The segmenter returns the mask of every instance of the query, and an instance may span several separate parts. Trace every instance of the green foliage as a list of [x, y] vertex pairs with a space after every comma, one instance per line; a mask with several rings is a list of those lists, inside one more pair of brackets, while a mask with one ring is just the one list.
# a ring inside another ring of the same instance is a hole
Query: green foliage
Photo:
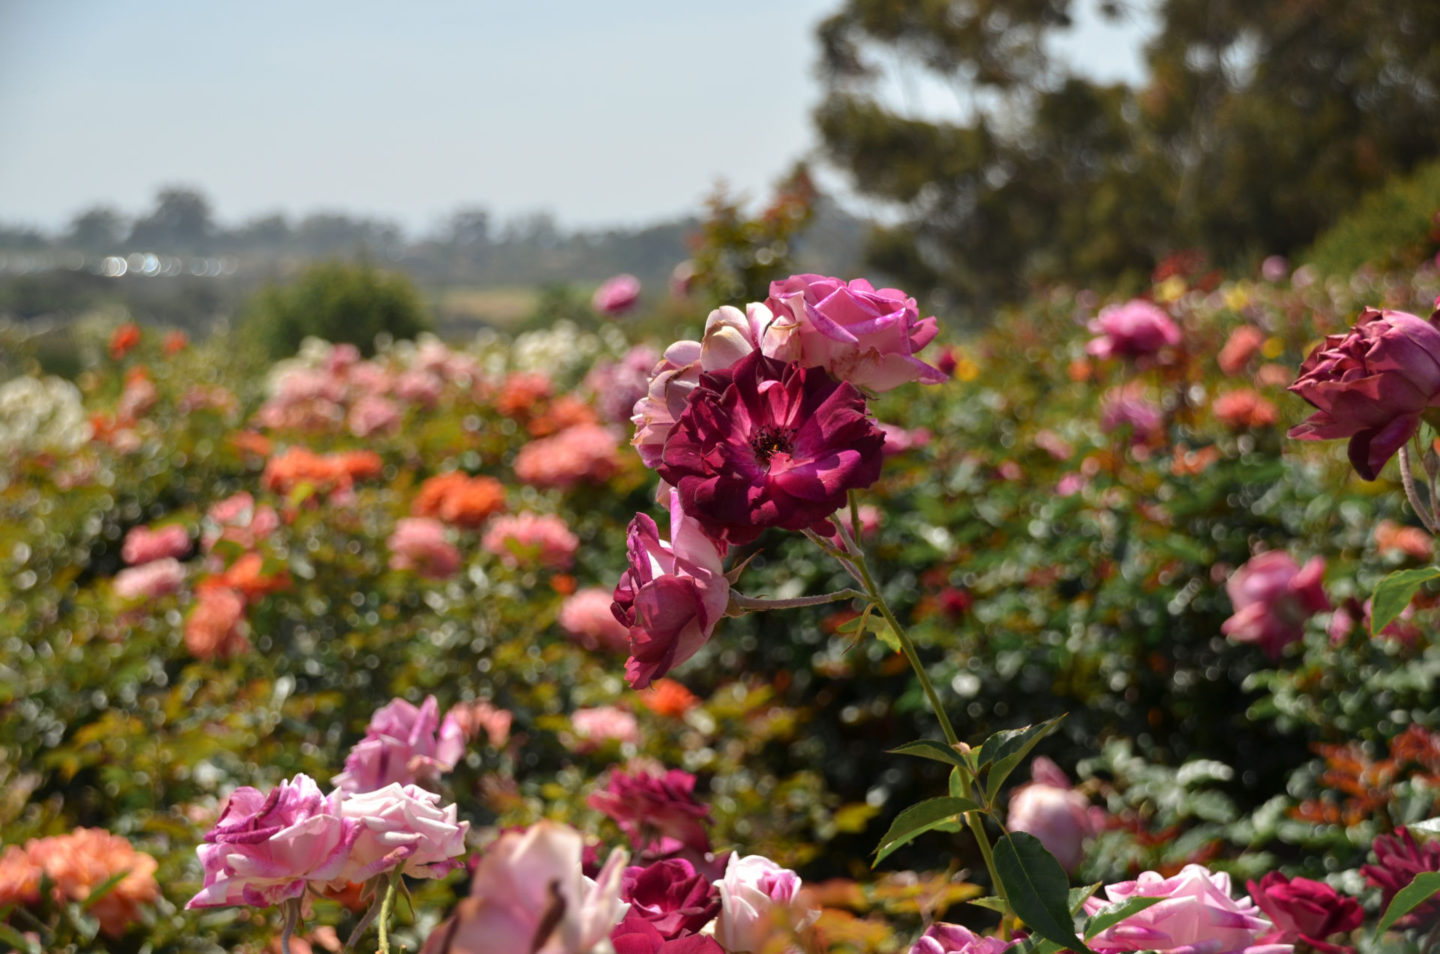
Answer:
[[242, 330], [244, 336], [256, 342], [271, 359], [293, 355], [306, 337], [317, 337], [330, 342], [346, 342], [358, 346], [364, 354], [374, 354], [377, 337], [383, 335], [395, 340], [411, 339], [431, 325], [423, 303], [412, 283], [402, 275], [383, 272], [367, 264], [351, 265], [337, 262], [312, 266], [290, 284], [266, 288], [250, 305]]
[[1366, 195], [1358, 204], [1327, 229], [1301, 257], [1326, 275], [1345, 275], [1367, 264], [1383, 268], [1413, 267], [1440, 250], [1440, 160], [1423, 164], [1411, 174], [1392, 178], [1382, 187]]

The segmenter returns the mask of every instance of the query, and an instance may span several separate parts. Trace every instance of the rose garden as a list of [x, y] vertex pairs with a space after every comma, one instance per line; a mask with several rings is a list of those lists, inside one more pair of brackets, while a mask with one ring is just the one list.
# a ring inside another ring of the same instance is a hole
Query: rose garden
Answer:
[[[1330, 278], [1268, 260], [1262, 275], [1224, 277], [1173, 262], [1135, 299], [1056, 291], [1004, 313], [983, 335], [952, 337], [906, 292], [810, 274], [773, 281], [764, 300], [693, 310], [681, 341], [633, 340], [624, 320], [470, 342], [384, 341], [373, 356], [314, 339], [257, 377], [228, 365], [223, 345], [122, 324], [77, 383], [28, 375], [0, 386], [0, 945], [24, 951], [744, 954], [795, 952], [1406, 952], [1440, 944], [1440, 669], [1434, 536], [1440, 529], [1440, 274], [1435, 266]], [[600, 312], [624, 310], [637, 291], [620, 281], [595, 296]]]

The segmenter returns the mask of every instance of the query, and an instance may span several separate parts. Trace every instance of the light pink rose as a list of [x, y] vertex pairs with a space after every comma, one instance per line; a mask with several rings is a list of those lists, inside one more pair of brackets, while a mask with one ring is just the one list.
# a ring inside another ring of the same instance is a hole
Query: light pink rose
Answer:
[[386, 544], [391, 553], [389, 567], [395, 570], [412, 570], [421, 576], [433, 579], [444, 579], [453, 575], [460, 567], [461, 553], [447, 538], [447, 530], [443, 523], [432, 518], [401, 518]]
[[579, 541], [560, 517], [548, 514], [541, 515], [526, 511], [516, 515], [499, 516], [492, 520], [482, 539], [482, 546], [488, 551], [500, 557], [502, 562], [513, 567], [542, 567], [557, 570], [566, 570], [571, 566]]
[[616, 741], [621, 743], [638, 744], [640, 737], [638, 722], [634, 714], [614, 706], [575, 709], [571, 716], [571, 729], [575, 738], [575, 748], [579, 751], [592, 750], [607, 741]]
[[408, 403], [428, 408], [434, 407], [438, 403], [444, 387], [444, 381], [438, 373], [418, 368], [411, 368], [397, 376], [394, 383], [393, 392], [396, 398]]
[[801, 931], [819, 918], [820, 910], [805, 903], [799, 896], [801, 880], [797, 874], [760, 855], [742, 856], [737, 852], [730, 855], [724, 876], [717, 884], [721, 900], [721, 911], [716, 923], [714, 937], [729, 954], [749, 954], [766, 950], [766, 943], [774, 937]]
[[592, 298], [592, 304], [595, 310], [605, 315], [614, 317], [624, 314], [634, 308], [638, 302], [641, 290], [641, 284], [635, 276], [628, 274], [620, 274], [609, 279], [598, 287]]
[[413, 786], [393, 783], [374, 791], [349, 795], [340, 804], [341, 817], [356, 821], [357, 831], [346, 863], [336, 881], [338, 888], [347, 883], [362, 883], [377, 875], [399, 867], [406, 875], [419, 878], [440, 878], [458, 866], [454, 859], [466, 852], [465, 838], [470, 823], [457, 821], [457, 808], [454, 804], [441, 808], [441, 795]]
[[127, 533], [121, 549], [121, 557], [128, 564], [134, 566], [169, 557], [181, 557], [189, 552], [191, 545], [189, 534], [183, 526], [172, 524], [153, 530], [146, 526], [136, 526]]
[[1083, 841], [1099, 833], [1104, 816], [1092, 809], [1086, 797], [1071, 787], [1069, 778], [1054, 762], [1043, 756], [1037, 756], [1031, 767], [1031, 782], [1016, 789], [1010, 796], [1007, 821], [1010, 830], [1026, 832], [1036, 837], [1067, 871], [1073, 873], [1083, 859]]
[[302, 896], [310, 883], [326, 883], [338, 877], [359, 834], [358, 823], [341, 817], [339, 792], [324, 796], [314, 781], [303, 774], [263, 795], [255, 788], [243, 787], [233, 791], [221, 816], [197, 850], [205, 877], [200, 891], [188, 902], [187, 908], [239, 905], [265, 907]]
[[1141, 874], [1137, 880], [1110, 885], [1104, 889], [1105, 898], [1092, 897], [1085, 902], [1084, 911], [1091, 916], [1135, 897], [1159, 897], [1167, 899], [1119, 922], [1094, 937], [1088, 944], [1098, 954], [1135, 951], [1187, 954], [1292, 954], [1292, 945], [1264, 943], [1259, 939], [1274, 928], [1249, 898], [1233, 900], [1229, 876], [1192, 864], [1170, 879], [1150, 870]]
[[651, 373], [646, 395], [636, 402], [631, 419], [636, 429], [632, 442], [646, 466], [652, 469], [659, 463], [666, 437], [686, 408], [689, 394], [697, 388], [701, 372], [702, 343], [683, 339], [670, 345]]
[[1235, 641], [1256, 643], [1273, 659], [1278, 659], [1284, 647], [1302, 638], [1306, 621], [1316, 613], [1330, 610], [1332, 606], [1325, 594], [1322, 582], [1326, 563], [1322, 557], [1312, 558], [1302, 569], [1286, 551], [1269, 551], [1253, 558], [1241, 567], [1227, 582], [1226, 591], [1235, 609], [1234, 614], [1222, 624], [1222, 632]]
[[409, 784], [416, 781], [428, 781], [452, 769], [464, 753], [463, 733], [453, 724], [443, 733], [438, 712], [438, 704], [434, 696], [428, 696], [419, 708], [398, 697], [374, 713], [363, 739], [352, 748], [346, 759], [343, 772], [334, 778], [334, 785], [348, 794], [374, 791], [392, 783]]
[[172, 557], [166, 557], [121, 570], [113, 579], [113, 591], [124, 600], [132, 600], [143, 597], [152, 598], [173, 593], [179, 590], [184, 583], [185, 575], [184, 565]]
[[771, 284], [766, 304], [776, 318], [766, 332], [774, 343], [762, 348], [767, 355], [811, 366], [820, 365], [836, 378], [880, 393], [910, 382], [941, 383], [947, 375], [915, 357], [939, 332], [935, 317], [919, 318], [916, 302], [898, 289], [876, 289], [864, 278], [851, 281], [804, 273]]
[[621, 882], [628, 853], [614, 850], [594, 881], [582, 873], [583, 837], [571, 827], [543, 820], [523, 832], [506, 832], [483, 854], [473, 876], [471, 894], [428, 938], [420, 954], [498, 954], [502, 952], [532, 952], [536, 954], [594, 954], [629, 908], [620, 898]]
[[628, 628], [619, 622], [611, 611], [612, 592], [599, 587], [586, 587], [566, 598], [558, 617], [558, 625], [588, 650], [625, 651], [628, 646]]
[[515, 475], [522, 482], [536, 487], [569, 489], [582, 483], [602, 484], [617, 472], [620, 466], [619, 439], [606, 427], [593, 424], [581, 424], [566, 428], [550, 436], [533, 440], [522, 447], [516, 456], [513, 465]]
[[361, 397], [351, 406], [347, 420], [349, 430], [355, 437], [365, 437], [382, 433], [391, 433], [400, 426], [400, 412], [394, 403], [386, 398], [371, 393]]
[[1179, 345], [1182, 333], [1165, 311], [1148, 301], [1136, 299], [1121, 305], [1106, 307], [1089, 325], [1089, 330], [1099, 336], [1088, 343], [1087, 350], [1090, 354], [1103, 358], [1113, 357], [1140, 358], [1152, 356], [1164, 348]]

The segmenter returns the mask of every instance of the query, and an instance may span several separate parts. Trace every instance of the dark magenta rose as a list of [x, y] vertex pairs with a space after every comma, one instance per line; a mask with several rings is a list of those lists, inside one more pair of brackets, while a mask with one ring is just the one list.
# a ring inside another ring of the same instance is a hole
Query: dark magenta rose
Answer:
[[[1406, 828], [1400, 827], [1392, 835], [1376, 837], [1372, 847], [1376, 857], [1376, 864], [1363, 866], [1361, 870], [1368, 883], [1382, 890], [1381, 910], [1387, 910], [1396, 894], [1410, 884], [1419, 873], [1430, 871], [1440, 871], [1440, 842], [1427, 841], [1421, 845]], [[1440, 900], [1431, 900], [1419, 906], [1396, 922], [1397, 928], [1432, 927], [1440, 922]]]
[[710, 637], [729, 603], [729, 588], [719, 550], [696, 521], [687, 516], [679, 505], [678, 496], [667, 488], [661, 488], [671, 512], [671, 541], [661, 541], [656, 523], [646, 514], [637, 514], [629, 525], [627, 543], [629, 566], [615, 588], [611, 609], [615, 618], [626, 627], [631, 654], [626, 663], [626, 678], [632, 688], [641, 689], [691, 657]]
[[621, 897], [631, 905], [625, 919], [646, 919], [666, 940], [697, 933], [716, 916], [720, 908], [719, 895], [713, 885], [684, 858], [666, 858], [644, 867], [634, 866], [627, 868], [622, 878]]
[[1312, 416], [1289, 432], [1292, 438], [1311, 440], [1349, 438], [1348, 452], [1351, 463], [1363, 478], [1374, 481], [1386, 462], [1416, 433], [1425, 410], [1440, 405], [1440, 328], [1435, 314], [1428, 320], [1403, 312], [1367, 308], [1348, 334], [1328, 336], [1303, 362], [1298, 379], [1288, 388], [1318, 409]]
[[663, 855], [689, 849], [703, 853], [709, 850], [710, 842], [705, 826], [710, 809], [694, 798], [695, 775], [671, 768], [662, 775], [641, 771], [632, 773], [621, 770], [613, 771], [605, 788], [592, 793], [588, 800], [589, 805], [612, 818], [627, 835], [637, 850], [653, 850]]
[[695, 934], [669, 940], [648, 921], [628, 915], [612, 932], [611, 939], [615, 954], [726, 954], [713, 937]]
[[1341, 896], [1329, 885], [1301, 877], [1289, 879], [1278, 872], [1269, 872], [1259, 883], [1247, 881], [1247, 888], [1253, 901], [1274, 924], [1275, 930], [1260, 939], [1266, 942], [1302, 942], [1322, 954], [1343, 954], [1352, 950], [1349, 946], [1330, 943], [1324, 939], [1336, 934], [1347, 934], [1361, 926], [1364, 912], [1356, 899]]
[[818, 525], [845, 503], [847, 490], [866, 487], [878, 478], [883, 457], [884, 435], [868, 417], [864, 398], [852, 384], [840, 382], [818, 367], [805, 368], [752, 352], [729, 368], [701, 375], [699, 386], [690, 395], [686, 409], [667, 436], [657, 471], [678, 492], [684, 512], [694, 517], [712, 538], [730, 543], [749, 542], [768, 526], [800, 531]]

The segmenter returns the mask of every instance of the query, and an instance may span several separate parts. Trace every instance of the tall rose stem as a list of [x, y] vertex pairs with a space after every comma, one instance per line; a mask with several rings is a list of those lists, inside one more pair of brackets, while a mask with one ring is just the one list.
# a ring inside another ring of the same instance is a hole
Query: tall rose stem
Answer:
[[381, 908], [379, 918], [379, 954], [391, 954], [388, 941], [388, 928], [399, 881], [402, 876], [401, 869], [397, 868], [391, 878]]
[[[905, 628], [901, 625], [885, 599], [874, 579], [863, 552], [855, 541], [846, 531], [842, 521], [836, 521], [840, 536], [862, 580], [867, 596], [878, 609], [896, 637], [907, 660], [918, 678], [949, 745], [958, 749], [960, 741], [931, 681]], [[967, 812], [964, 817], [979, 847], [995, 891], [1003, 898], [1004, 890], [995, 865], [991, 845], [984, 829], [983, 820], [978, 812]], [[971, 780], [966, 776], [964, 783], [966, 796], [972, 795]], [[851, 499], [852, 512], [855, 506], [853, 493]], [[1007, 916], [1010, 910], [1006, 899]]]
[[732, 589], [730, 595], [730, 604], [738, 609], [754, 612], [761, 611], [812, 607], [852, 599], [869, 599], [868, 594], [849, 588], [822, 595], [781, 599], [758, 598], [746, 596]]
[[1402, 482], [1408, 501], [1427, 530], [1433, 535], [1440, 534], [1433, 516], [1426, 505], [1420, 498], [1414, 480], [1411, 456], [1407, 445], [1402, 444], [1399, 450], [1399, 463], [1401, 471]]

